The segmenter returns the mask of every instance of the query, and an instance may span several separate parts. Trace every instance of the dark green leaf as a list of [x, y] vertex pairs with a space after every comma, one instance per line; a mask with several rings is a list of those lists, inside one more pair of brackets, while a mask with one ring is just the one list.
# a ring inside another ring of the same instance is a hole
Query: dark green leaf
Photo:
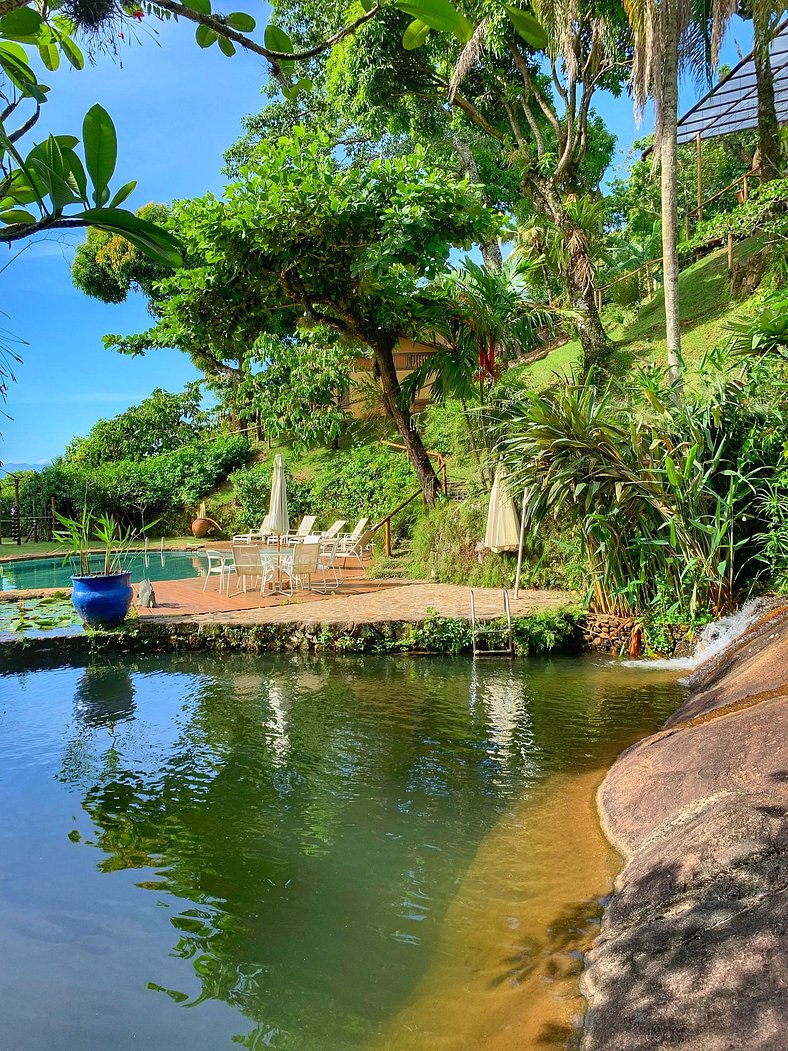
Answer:
[[88, 204], [87, 178], [85, 170], [79, 157], [74, 150], [68, 147], [62, 147], [62, 155], [65, 168], [65, 180], [83, 203]]
[[474, 31], [474, 26], [466, 17], [457, 10], [449, 0], [395, 0], [395, 7], [436, 30], [450, 33], [462, 42], [468, 42]]
[[244, 12], [234, 12], [227, 16], [226, 21], [229, 26], [239, 32], [248, 33], [253, 32], [256, 27], [256, 21], [252, 16]]
[[36, 218], [29, 212], [22, 209], [12, 209], [4, 212], [0, 213], [0, 221], [7, 225], [15, 223], [36, 223]]
[[54, 71], [59, 67], [60, 61], [60, 53], [56, 45], [49, 43], [38, 46], [39, 54], [44, 65], [49, 71]]
[[204, 15], [212, 15], [212, 10], [210, 0], [182, 0], [184, 6]]
[[38, 83], [34, 73], [28, 64], [23, 49], [10, 42], [4, 41], [0, 43], [0, 66], [12, 82], [22, 93], [31, 97], [41, 104], [46, 101], [46, 87]]
[[292, 54], [294, 50], [292, 42], [287, 33], [278, 26], [271, 24], [266, 28], [264, 38], [265, 46], [269, 50], [286, 54]]
[[177, 239], [163, 229], [123, 209], [95, 208], [79, 213], [74, 217], [82, 219], [89, 225], [122, 235], [147, 255], [174, 268], [182, 266], [181, 246]]
[[38, 34], [43, 24], [43, 19], [37, 11], [30, 7], [21, 7], [7, 14], [0, 19], [0, 34], [7, 39], [30, 40]]
[[86, 114], [83, 124], [83, 140], [86, 166], [94, 188], [94, 200], [97, 205], [101, 203], [115, 169], [117, 154], [117, 139], [114, 125], [108, 113], [97, 103]]
[[127, 199], [137, 186], [137, 180], [132, 180], [119, 189], [110, 202], [109, 207], [112, 208], [116, 208]]
[[232, 41], [220, 35], [218, 41], [220, 50], [228, 57], [232, 57], [236, 52], [236, 48]]
[[78, 70], [84, 69], [84, 57], [80, 49], [74, 41], [68, 35], [61, 35], [59, 38], [61, 48], [67, 59], [72, 66]]
[[216, 31], [204, 25], [199, 25], [196, 30], [196, 41], [201, 48], [209, 48], [218, 38]]

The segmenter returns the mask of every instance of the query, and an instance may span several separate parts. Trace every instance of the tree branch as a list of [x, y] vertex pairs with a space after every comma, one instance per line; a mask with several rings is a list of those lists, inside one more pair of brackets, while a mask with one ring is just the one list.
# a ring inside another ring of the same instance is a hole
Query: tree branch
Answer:
[[53, 229], [76, 228], [83, 228], [89, 225], [85, 220], [47, 215], [35, 223], [14, 223], [0, 229], [0, 244], [14, 242], [23, 238], [31, 236], [43, 231]]
[[[15, 131], [9, 135], [9, 138], [12, 143], [15, 142], [30, 130], [37, 122], [41, 114], [40, 104], [37, 104], [35, 112], [31, 115], [29, 119]], [[0, 123], [2, 123], [2, 119], [0, 117]]]
[[562, 130], [559, 121], [553, 109], [535, 85], [528, 69], [527, 64], [517, 47], [513, 44], [509, 44], [509, 48], [525, 86], [531, 96], [535, 97], [537, 101], [551, 125], [557, 138], [561, 142]]

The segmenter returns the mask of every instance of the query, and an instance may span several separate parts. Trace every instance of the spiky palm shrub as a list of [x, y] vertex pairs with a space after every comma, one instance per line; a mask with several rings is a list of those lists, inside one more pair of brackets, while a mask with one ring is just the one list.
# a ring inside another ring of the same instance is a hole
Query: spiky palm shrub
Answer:
[[579, 532], [588, 563], [590, 602], [596, 610], [622, 614], [645, 613], [658, 597], [671, 596], [676, 617], [730, 611], [758, 575], [754, 537], [757, 530], [759, 493], [768, 475], [761, 438], [773, 408], [753, 403], [750, 391], [734, 378], [721, 375], [709, 396], [678, 408], [672, 399], [670, 385], [645, 373], [641, 380], [640, 412], [614, 402], [610, 388], [601, 390], [591, 382], [526, 396], [508, 405], [499, 422], [497, 450], [507, 464], [515, 485], [527, 489], [526, 528], [537, 534], [549, 517], [572, 524]]

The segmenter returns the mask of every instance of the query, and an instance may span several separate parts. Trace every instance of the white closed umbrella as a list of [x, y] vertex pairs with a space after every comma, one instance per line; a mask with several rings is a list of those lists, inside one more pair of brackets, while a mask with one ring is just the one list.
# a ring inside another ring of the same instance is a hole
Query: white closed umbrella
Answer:
[[279, 578], [281, 537], [289, 532], [289, 520], [286, 481], [282, 454], [276, 454], [274, 458], [271, 491], [267, 521], [267, 530], [277, 536], [277, 578]]
[[268, 531], [280, 537], [288, 533], [290, 527], [288, 509], [287, 493], [283, 459], [281, 454], [276, 454], [274, 458], [269, 510], [266, 519]]
[[501, 464], [497, 468], [491, 494], [486, 526], [484, 546], [494, 552], [518, 550], [520, 534], [520, 523], [518, 513], [508, 487], [508, 477], [505, 467]]

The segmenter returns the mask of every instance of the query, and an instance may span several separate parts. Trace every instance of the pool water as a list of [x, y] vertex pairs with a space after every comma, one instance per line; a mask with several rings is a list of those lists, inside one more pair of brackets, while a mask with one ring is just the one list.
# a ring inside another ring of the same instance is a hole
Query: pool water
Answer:
[[[510, 1046], [511, 1028], [547, 986], [528, 993], [528, 976], [548, 949], [551, 962], [578, 954], [575, 943], [555, 933], [583, 926], [571, 909], [596, 912], [616, 864], [602, 843], [591, 811], [593, 786], [621, 748], [657, 727], [682, 699], [676, 681], [595, 659], [471, 663], [460, 658], [271, 656], [218, 658], [192, 655], [51, 667], [7, 666], [0, 680], [0, 954], [1, 1046], [36, 1051], [290, 1049], [301, 1051], [537, 1046], [531, 1039]], [[551, 1024], [549, 1046], [569, 1046], [571, 1027]]]
[[[123, 569], [131, 572], [132, 583], [138, 583], [146, 577], [152, 581], [184, 579], [205, 575], [207, 560], [203, 552], [157, 551], [130, 555], [123, 559]], [[72, 586], [71, 575], [77, 571], [69, 559], [64, 566], [62, 556], [0, 563], [0, 590], [52, 588], [67, 588]], [[103, 561], [102, 556], [96, 554], [92, 559], [94, 571], [100, 571]]]

